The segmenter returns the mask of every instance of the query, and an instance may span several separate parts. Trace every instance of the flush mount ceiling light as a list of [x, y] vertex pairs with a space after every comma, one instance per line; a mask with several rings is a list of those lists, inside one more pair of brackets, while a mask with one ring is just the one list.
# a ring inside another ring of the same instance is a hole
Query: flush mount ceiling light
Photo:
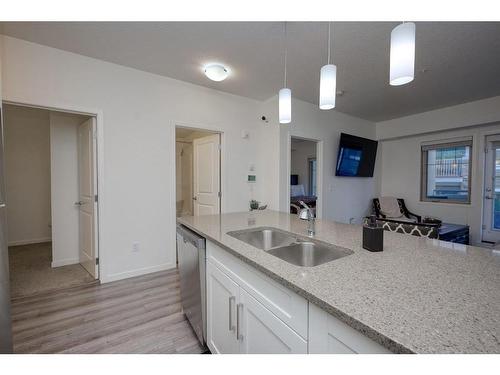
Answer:
[[335, 107], [336, 93], [336, 66], [330, 63], [331, 51], [330, 53], [331, 45], [331, 24], [329, 21], [328, 26], [328, 55], [327, 64], [322, 67], [320, 71], [320, 90], [319, 105], [320, 109], [325, 110], [331, 109]]
[[204, 72], [207, 77], [211, 80], [218, 82], [225, 80], [228, 77], [229, 73], [229, 69], [220, 64], [211, 64], [204, 67]]
[[287, 86], [287, 34], [286, 21], [284, 24], [285, 48], [284, 49], [284, 84], [283, 88], [279, 90], [279, 122], [282, 124], [286, 124], [291, 122], [291, 90]]
[[395, 86], [403, 85], [410, 82], [414, 79], [415, 51], [415, 24], [411, 22], [407, 22], [397, 26], [391, 31], [390, 60], [390, 85]]

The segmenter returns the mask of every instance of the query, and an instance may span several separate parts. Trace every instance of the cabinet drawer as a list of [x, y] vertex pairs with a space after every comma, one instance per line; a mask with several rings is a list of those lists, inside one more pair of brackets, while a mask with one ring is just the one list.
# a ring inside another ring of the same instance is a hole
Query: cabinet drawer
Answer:
[[305, 340], [292, 329], [278, 318], [248, 293], [244, 290], [240, 288], [240, 299], [242, 310], [241, 321], [241, 329], [243, 333], [240, 352], [247, 354], [307, 354], [307, 341]]
[[376, 354], [391, 353], [389, 350], [364, 335], [356, 330], [315, 305], [311, 303], [309, 307], [309, 353], [314, 354], [353, 354], [357, 353], [364, 354]]
[[308, 333], [308, 301], [291, 290], [281, 285], [259, 271], [240, 260], [212, 242], [207, 241], [207, 256], [208, 260], [225, 272], [231, 278], [252, 296], [285, 323], [305, 339], [307, 339]]

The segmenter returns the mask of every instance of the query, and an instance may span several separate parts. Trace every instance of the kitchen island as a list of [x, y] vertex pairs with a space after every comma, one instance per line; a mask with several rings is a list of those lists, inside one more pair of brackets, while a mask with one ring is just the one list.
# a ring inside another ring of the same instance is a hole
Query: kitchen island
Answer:
[[316, 239], [352, 250], [352, 254], [315, 267], [301, 267], [291, 264], [231, 236], [226, 232], [259, 227], [273, 227], [303, 236], [306, 232], [307, 222], [301, 221], [294, 215], [267, 210], [265, 211], [178, 218], [178, 223], [188, 227], [247, 265], [297, 294], [309, 302], [378, 344], [394, 353], [500, 353], [500, 252], [493, 250], [388, 232], [384, 232], [384, 251], [377, 253], [368, 252], [361, 247], [362, 230], [361, 226], [321, 220], [316, 221]]

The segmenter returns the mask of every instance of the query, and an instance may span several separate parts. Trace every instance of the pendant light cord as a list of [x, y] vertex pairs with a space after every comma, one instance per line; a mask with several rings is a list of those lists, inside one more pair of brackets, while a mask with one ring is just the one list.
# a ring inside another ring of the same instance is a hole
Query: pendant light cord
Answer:
[[288, 23], [284, 22], [284, 86], [286, 89], [287, 85], [287, 24]]
[[328, 54], [328, 58], [327, 63], [330, 64], [331, 58], [331, 22], [328, 22]]
[[328, 59], [327, 64], [331, 64], [331, 62], [333, 59], [331, 55], [333, 54], [333, 46], [332, 48], [333, 39], [332, 35], [333, 33], [332, 31], [333, 27], [332, 22], [328, 22], [328, 49], [327, 47], [328, 53]]

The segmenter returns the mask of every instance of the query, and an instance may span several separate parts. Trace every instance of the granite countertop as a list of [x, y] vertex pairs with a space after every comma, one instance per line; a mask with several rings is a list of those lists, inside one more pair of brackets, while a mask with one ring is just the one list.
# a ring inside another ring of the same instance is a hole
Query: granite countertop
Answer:
[[362, 249], [362, 226], [320, 220], [316, 222], [316, 239], [351, 249], [353, 254], [319, 266], [308, 268], [295, 266], [225, 234], [230, 231], [263, 226], [274, 227], [301, 235], [305, 234], [307, 222], [299, 220], [295, 215], [266, 210], [265, 211], [178, 218], [179, 222], [218, 244], [228, 251], [374, 340], [396, 353], [500, 353], [500, 251], [446, 242], [390, 232], [384, 232], [384, 251], [375, 254]]

